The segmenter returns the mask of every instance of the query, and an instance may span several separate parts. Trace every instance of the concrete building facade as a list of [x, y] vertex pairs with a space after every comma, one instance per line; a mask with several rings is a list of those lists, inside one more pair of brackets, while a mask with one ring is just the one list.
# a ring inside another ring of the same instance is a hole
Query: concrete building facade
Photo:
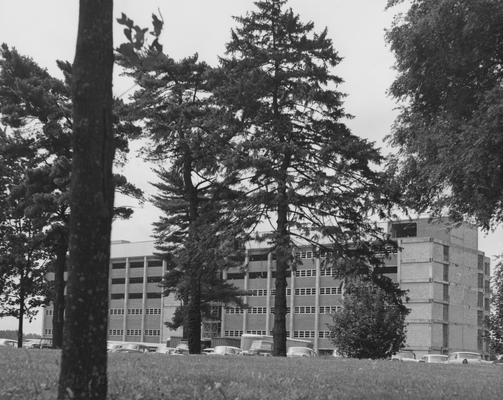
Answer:
[[[419, 355], [463, 350], [479, 352], [486, 355], [488, 351], [485, 339], [484, 320], [489, 311], [489, 290], [490, 271], [489, 260], [478, 248], [477, 228], [466, 224], [449, 229], [444, 223], [421, 219], [412, 221], [397, 221], [388, 224], [388, 232], [398, 243], [400, 250], [386, 261], [383, 272], [400, 284], [401, 288], [408, 291], [410, 313], [407, 318], [407, 348]], [[172, 336], [181, 336], [181, 331], [172, 331], [165, 326], [165, 321], [170, 321], [179, 302], [172, 296], [164, 297], [159, 284], [167, 266], [154, 255], [153, 242], [114, 242], [111, 250], [110, 279], [109, 340], [164, 343]], [[315, 349], [322, 351], [334, 349], [329, 337], [328, 325], [332, 324], [331, 314], [343, 306], [343, 282], [334, 279], [331, 269], [324, 265], [324, 255], [306, 247], [295, 250], [300, 263], [287, 280], [287, 294], [289, 307], [286, 324], [289, 338], [310, 339]], [[275, 263], [274, 254], [268, 253], [263, 244], [249, 243], [243, 267], [225, 271], [223, 277], [248, 293], [244, 299], [249, 308], [241, 309], [232, 306], [215, 309], [217, 320], [203, 323], [203, 337], [239, 338], [243, 333], [271, 334], [273, 328]], [[45, 309], [43, 327], [45, 336], [51, 336], [51, 307]]]

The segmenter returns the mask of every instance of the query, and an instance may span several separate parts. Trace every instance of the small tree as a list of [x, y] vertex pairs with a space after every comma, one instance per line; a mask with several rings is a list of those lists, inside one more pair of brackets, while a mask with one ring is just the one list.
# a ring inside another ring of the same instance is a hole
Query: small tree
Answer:
[[340, 353], [348, 357], [377, 359], [389, 357], [403, 347], [406, 337], [405, 318], [409, 311], [403, 304], [402, 299], [403, 293], [389, 278], [381, 276], [375, 276], [373, 280], [366, 278], [355, 278], [348, 280], [345, 286], [343, 305], [343, 309], [333, 314], [334, 325], [329, 326], [332, 340]]

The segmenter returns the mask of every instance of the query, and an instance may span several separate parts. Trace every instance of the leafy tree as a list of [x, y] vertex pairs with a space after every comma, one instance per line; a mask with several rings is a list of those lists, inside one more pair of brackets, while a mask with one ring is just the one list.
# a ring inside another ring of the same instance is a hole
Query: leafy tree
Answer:
[[492, 354], [503, 354], [503, 258], [501, 255], [493, 269], [492, 284], [492, 295], [491, 299], [492, 307], [488, 320], [490, 350]]
[[369, 358], [374, 359], [387, 358], [396, 353], [404, 345], [406, 337], [405, 317], [410, 311], [403, 303], [402, 299], [404, 292], [399, 290], [397, 285], [385, 276], [374, 275], [373, 279], [363, 278], [355, 278], [346, 281], [342, 310], [333, 314], [334, 325], [329, 326], [332, 340], [339, 352], [345, 356], [357, 358]]
[[112, 170], [115, 148], [112, 117], [113, 27], [113, 0], [80, 0], [80, 6], [76, 53], [72, 69], [73, 135], [73, 149], [70, 196], [71, 217], [70, 222], [70, 262], [71, 268], [68, 280], [68, 292], [64, 331], [64, 340], [58, 389], [58, 399], [75, 399], [104, 400], [107, 396], [107, 354], [108, 278], [110, 255], [110, 241], [114, 196], [114, 184]]
[[150, 139], [150, 145], [146, 149], [147, 158], [157, 162], [169, 160], [168, 166], [157, 171], [161, 181], [154, 185], [159, 191], [153, 198], [153, 203], [165, 214], [154, 225], [156, 247], [162, 256], [168, 260], [168, 272], [163, 282], [167, 294], [174, 292], [182, 302], [170, 327], [183, 325], [190, 353], [200, 353], [200, 345], [202, 314], [207, 316], [210, 304], [217, 302], [239, 302], [237, 289], [223, 281], [221, 270], [237, 264], [241, 252], [239, 244], [243, 236], [245, 221], [238, 207], [240, 197], [237, 176], [232, 163], [233, 118], [214, 102], [212, 90], [216, 78], [211, 67], [198, 59], [197, 55], [176, 61], [164, 53], [158, 39], [162, 28], [162, 21], [153, 14], [153, 43], [147, 43], [144, 36], [147, 30], [139, 28], [127, 16], [123, 15], [118, 22], [125, 26], [125, 32], [128, 42], [121, 45], [117, 50], [117, 62], [125, 68], [125, 74], [131, 76], [139, 87], [125, 111], [133, 126], [141, 127], [141, 135]]
[[24, 170], [36, 161], [37, 156], [26, 144], [26, 140], [18, 135], [7, 135], [5, 131], [0, 131], [0, 277], [0, 317], [11, 316], [18, 319], [18, 347], [22, 347], [24, 318], [32, 319], [36, 315], [38, 308], [45, 302], [46, 286], [45, 276], [47, 271], [45, 260], [43, 222], [39, 219], [26, 216], [24, 212], [26, 204], [27, 196], [25, 189], [22, 183], [24, 178]]
[[[71, 97], [71, 85], [72, 68], [68, 62], [57, 61], [57, 63], [65, 78], [64, 82], [55, 78], [28, 57], [20, 55], [17, 51], [3, 44], [0, 50], [0, 115], [2, 123], [11, 130], [15, 129], [25, 136], [34, 139], [27, 142], [38, 155], [38, 162], [31, 165], [30, 169], [26, 170], [23, 182], [27, 195], [25, 213], [30, 216], [45, 219], [46, 224], [44, 241], [51, 259], [48, 268], [54, 275], [52, 289], [48, 294], [53, 303], [53, 346], [58, 348], [62, 346], [65, 283], [64, 276], [67, 265], [70, 207], [69, 203], [71, 162], [72, 158], [71, 137], [73, 126]], [[123, 176], [115, 175], [117, 190], [127, 195], [141, 198], [141, 192], [131, 186]], [[116, 135], [115, 140], [118, 147], [124, 154], [127, 150], [127, 142], [124, 136]], [[115, 216], [127, 218], [133, 210], [123, 207], [116, 207]], [[120, 101], [116, 101], [116, 109], [121, 106]]]
[[[390, 89], [391, 95], [401, 102], [400, 114], [396, 121], [390, 141], [400, 152], [390, 163], [390, 172], [396, 175], [400, 190], [404, 195], [405, 203], [421, 212], [431, 210], [433, 214], [441, 214], [448, 210], [452, 218], [460, 219], [469, 217], [486, 229], [503, 222], [503, 171], [501, 167], [503, 142], [502, 130], [503, 110], [503, 31], [500, 26], [503, 16], [503, 3], [499, 0], [412, 0], [407, 12], [402, 17], [397, 17], [387, 35], [387, 40], [396, 58], [397, 77]], [[391, 0], [390, 7], [402, 0]]]
[[275, 305], [273, 338], [274, 344], [273, 355], [286, 356], [286, 331], [285, 320], [287, 305], [286, 298], [287, 274], [293, 265], [292, 248], [299, 240], [319, 246], [321, 242], [334, 242], [334, 260], [344, 255], [349, 247], [358, 247], [364, 237], [377, 233], [377, 229], [369, 222], [368, 215], [383, 204], [383, 180], [370, 166], [380, 163], [381, 157], [372, 144], [352, 134], [341, 120], [347, 116], [342, 109], [343, 94], [335, 89], [342, 80], [331, 71], [341, 61], [325, 29], [320, 33], [314, 33], [314, 24], [301, 22], [300, 17], [287, 7], [287, 0], [265, 0], [255, 2], [256, 9], [237, 19], [238, 27], [232, 31], [232, 39], [227, 45], [227, 55], [222, 60], [222, 73], [226, 79], [217, 91], [221, 101], [234, 111], [242, 126], [243, 134], [237, 148], [247, 173], [249, 189], [249, 199], [256, 218], [270, 222], [273, 233], [261, 237], [267, 240], [276, 256]]

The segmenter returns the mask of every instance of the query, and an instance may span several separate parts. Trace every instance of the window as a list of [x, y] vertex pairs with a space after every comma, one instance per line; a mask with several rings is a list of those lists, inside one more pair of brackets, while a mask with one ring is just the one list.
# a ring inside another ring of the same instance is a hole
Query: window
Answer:
[[128, 296], [129, 299], [142, 299], [143, 297], [143, 293], [129, 293]]
[[447, 284], [443, 284], [443, 300], [445, 301], [449, 301], [449, 286]]
[[244, 273], [228, 273], [227, 275], [227, 279], [230, 280], [244, 279]]
[[112, 278], [111, 283], [114, 284], [124, 284], [125, 282], [125, 278]]
[[267, 273], [266, 271], [262, 271], [260, 272], [249, 272], [249, 279], [266, 278], [267, 278]]
[[147, 265], [148, 263], [148, 267], [162, 267], [162, 260], [157, 260], [158, 259], [154, 260], [148, 260]]
[[299, 307], [295, 307], [295, 314], [315, 314], [316, 312], [316, 308], [313, 306], [297, 306]]
[[478, 292], [478, 307], [482, 308], [484, 305], [484, 294], [480, 292]]
[[240, 308], [232, 307], [226, 307], [225, 309], [225, 313], [228, 314], [243, 314], [244, 310]]
[[449, 266], [448, 264], [444, 264], [443, 267], [443, 280], [447, 282], [448, 280], [449, 282]]
[[147, 308], [146, 310], [146, 314], [151, 315], [160, 315], [161, 313], [161, 309], [159, 308]]
[[162, 293], [160, 292], [148, 292], [147, 294], [147, 298], [151, 298], [149, 299], [156, 298], [161, 298]]
[[132, 268], [143, 268], [144, 266], [144, 262], [142, 261], [131, 261], [129, 267]]
[[45, 312], [46, 315], [51, 316], [53, 315], [53, 309], [46, 309]]
[[478, 288], [481, 289], [484, 287], [483, 278], [483, 274], [480, 274], [479, 272], [478, 276], [477, 285], [478, 283]]
[[129, 329], [126, 331], [126, 335], [131, 336], [141, 336], [141, 329]]
[[249, 260], [250, 262], [255, 261], [267, 261], [268, 257], [268, 255], [267, 253], [264, 253], [260, 254], [253, 254], [249, 255]]
[[484, 265], [484, 270], [486, 275], [490, 275], [490, 264], [487, 262], [485, 262]]
[[144, 331], [144, 334], [147, 336], [160, 336], [160, 330], [154, 329], [148, 329]]
[[444, 245], [443, 246], [443, 260], [447, 262], [449, 261], [449, 247]]
[[124, 313], [124, 309], [120, 308], [121, 309], [115, 308], [113, 308], [109, 310], [111, 316], [112, 315], [123, 315]]
[[417, 235], [417, 224], [415, 223], [396, 223], [391, 225], [391, 233], [393, 238], [414, 237], [418, 236]]
[[449, 320], [449, 305], [445, 304], [443, 304], [443, 320], [446, 322], [450, 321]]
[[479, 311], [481, 310], [477, 311], [477, 324], [480, 326], [482, 326], [484, 322], [484, 320], [483, 311]]
[[128, 315], [139, 315], [143, 314], [143, 310], [140, 308], [128, 308]]
[[143, 283], [143, 277], [133, 277], [129, 278], [129, 284], [134, 284]]
[[320, 288], [320, 294], [323, 295], [338, 295], [342, 294], [342, 288], [336, 287], [324, 287]]
[[294, 338], [314, 338], [315, 336], [315, 331], [305, 330], [297, 330], [299, 331], [294, 331]]
[[111, 295], [111, 299], [124, 299], [125, 296], [124, 293], [112, 293]]
[[147, 278], [147, 282], [150, 283], [157, 283], [162, 281], [162, 277], [160, 276], [150, 276]]
[[112, 269], [125, 269], [126, 267], [126, 263], [124, 262], [120, 262], [118, 263], [112, 263]]
[[112, 336], [122, 336], [124, 331], [123, 330], [115, 329], [110, 329], [109, 331], [109, 335]]
[[238, 337], [242, 336], [243, 332], [244, 331], [235, 330], [231, 330], [229, 331], [225, 331], [224, 334], [225, 337]]
[[477, 264], [478, 270], [484, 270], [484, 256], [479, 254], [478, 257], [478, 262]]

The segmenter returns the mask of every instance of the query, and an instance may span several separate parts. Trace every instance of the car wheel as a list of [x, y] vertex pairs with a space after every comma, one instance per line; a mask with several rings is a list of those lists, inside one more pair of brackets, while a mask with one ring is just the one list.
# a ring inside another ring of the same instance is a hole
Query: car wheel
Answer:
[[462, 364], [468, 364], [468, 363], [467, 359], [463, 359]]

